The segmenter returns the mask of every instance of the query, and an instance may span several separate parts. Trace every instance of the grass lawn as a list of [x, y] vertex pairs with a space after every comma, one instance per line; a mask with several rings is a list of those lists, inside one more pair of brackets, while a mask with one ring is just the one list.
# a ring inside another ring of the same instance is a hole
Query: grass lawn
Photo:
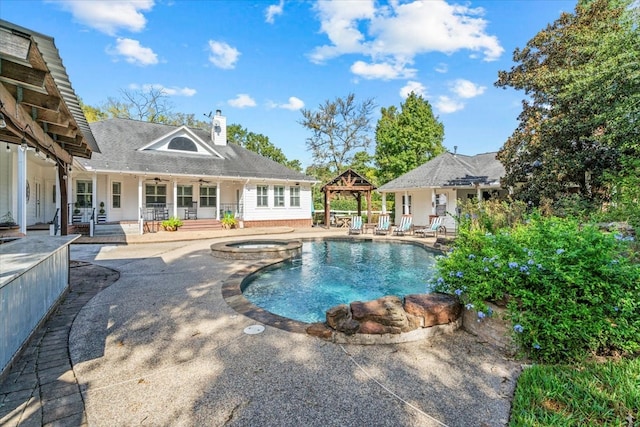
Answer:
[[558, 366], [538, 365], [524, 370], [519, 379], [512, 404], [510, 426], [613, 426], [640, 427], [640, 358], [626, 359], [601, 363], [586, 363], [574, 366]]

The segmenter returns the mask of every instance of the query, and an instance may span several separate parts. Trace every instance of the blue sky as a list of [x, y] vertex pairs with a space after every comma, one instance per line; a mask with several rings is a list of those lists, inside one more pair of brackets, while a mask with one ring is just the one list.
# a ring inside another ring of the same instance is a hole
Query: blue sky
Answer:
[[1, 0], [0, 18], [54, 38], [76, 93], [86, 104], [100, 106], [110, 97], [119, 99], [122, 89], [141, 89], [151, 85], [165, 90], [176, 112], [191, 113], [204, 120], [204, 114], [220, 108], [229, 121], [266, 136], [291, 159], [299, 159], [305, 167], [312, 162], [304, 141], [311, 134], [299, 124], [301, 107], [314, 110], [325, 101], [355, 93], [357, 101], [372, 97], [378, 107], [372, 121], [375, 128], [381, 107], [400, 106], [410, 89], [426, 98], [445, 127], [445, 148], [469, 155], [498, 150], [515, 128], [524, 93], [493, 87], [498, 71], [511, 69], [513, 49], [524, 47], [527, 41], [566, 11], [573, 12], [576, 1], [542, 0], [445, 1], [441, 0], [380, 2], [365, 0], [308, 1], [230, 1], [135, 0], [125, 1]]

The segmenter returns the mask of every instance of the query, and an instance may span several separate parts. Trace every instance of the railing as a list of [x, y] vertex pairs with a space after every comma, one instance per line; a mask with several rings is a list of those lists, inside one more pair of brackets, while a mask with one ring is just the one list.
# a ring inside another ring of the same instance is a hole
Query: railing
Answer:
[[59, 219], [59, 215], [60, 209], [58, 208], [50, 224], [52, 224], [54, 227], [54, 236], [57, 236], [60, 229]]
[[[329, 221], [331, 226], [341, 226], [345, 217], [351, 217], [358, 214], [357, 210], [330, 210], [330, 214]], [[361, 212], [363, 217], [363, 223], [372, 223], [376, 222], [379, 215], [382, 214], [382, 211], [371, 211], [372, 218], [366, 218], [367, 212], [364, 208]], [[316, 225], [324, 224], [324, 210], [317, 210], [312, 213], [313, 224]], [[386, 212], [391, 216], [391, 220], [393, 223], [393, 212]]]
[[224, 218], [225, 214], [232, 214], [236, 218], [243, 218], [243, 204], [239, 203], [220, 203], [220, 219]]
[[88, 223], [93, 219], [94, 209], [91, 207], [75, 207], [75, 203], [68, 203], [68, 218], [70, 219], [70, 223]]

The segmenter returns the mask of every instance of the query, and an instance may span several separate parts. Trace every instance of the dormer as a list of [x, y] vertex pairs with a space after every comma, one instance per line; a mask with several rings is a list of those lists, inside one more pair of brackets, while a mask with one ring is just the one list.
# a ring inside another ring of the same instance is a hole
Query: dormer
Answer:
[[221, 158], [223, 157], [218, 153], [208, 144], [201, 139], [191, 130], [185, 126], [181, 126], [173, 131], [160, 137], [139, 149], [141, 151], [153, 151], [174, 152], [177, 154], [186, 154], [186, 153], [205, 156], [213, 156]]

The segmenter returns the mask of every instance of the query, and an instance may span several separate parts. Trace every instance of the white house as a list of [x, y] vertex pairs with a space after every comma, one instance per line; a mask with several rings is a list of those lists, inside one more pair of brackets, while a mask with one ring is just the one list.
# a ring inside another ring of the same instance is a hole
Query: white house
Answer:
[[386, 194], [395, 193], [395, 217], [399, 218], [402, 214], [411, 214], [415, 225], [428, 225], [432, 216], [446, 216], [443, 225], [449, 230], [455, 230], [456, 224], [454, 217], [458, 214], [458, 205], [460, 201], [472, 198], [484, 200], [494, 197], [503, 197], [509, 192], [500, 186], [500, 180], [505, 172], [503, 165], [497, 160], [495, 152], [480, 154], [473, 156], [469, 156], [448, 152], [438, 156], [397, 178], [381, 186], [378, 190], [383, 196], [383, 206], [386, 199]]
[[69, 206], [70, 218], [79, 222], [98, 221], [114, 222], [159, 219], [174, 216], [183, 219], [220, 219], [227, 213], [241, 220], [244, 227], [285, 225], [297, 227], [312, 226], [312, 201], [311, 188], [316, 180], [235, 144], [227, 144], [226, 119], [218, 109], [213, 119], [211, 131], [124, 119], [111, 119], [89, 124], [100, 148], [101, 153], [94, 153], [90, 159], [76, 159], [70, 172], [69, 193], [74, 195]]

